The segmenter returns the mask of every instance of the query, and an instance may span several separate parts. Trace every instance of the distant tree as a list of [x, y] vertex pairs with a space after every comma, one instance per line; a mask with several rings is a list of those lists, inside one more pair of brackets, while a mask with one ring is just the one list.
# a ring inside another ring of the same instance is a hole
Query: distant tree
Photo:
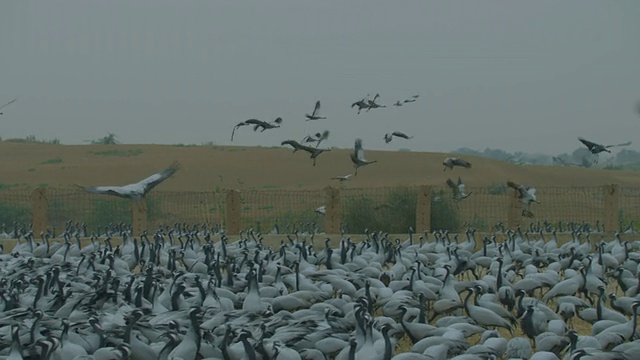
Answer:
[[640, 152], [633, 150], [625, 149], [623, 149], [617, 153], [615, 157], [615, 163], [619, 164], [623, 164], [634, 163], [640, 162]]
[[484, 155], [482, 152], [465, 147], [461, 147], [463, 148], [458, 148], [458, 149], [453, 151], [452, 153], [457, 154], [463, 155], [467, 155], [484, 156]]
[[118, 137], [116, 135], [112, 133], [107, 133], [109, 134], [101, 138], [93, 140], [90, 141], [91, 144], [96, 144], [109, 145], [121, 143], [115, 139]]
[[584, 167], [591, 167], [594, 162], [596, 155], [592, 154], [586, 147], [582, 147], [575, 149], [572, 153], [572, 161]]
[[484, 153], [484, 156], [494, 159], [505, 161], [509, 161], [509, 159], [513, 158], [513, 155], [505, 151], [500, 149], [496, 149], [486, 148], [483, 153]]

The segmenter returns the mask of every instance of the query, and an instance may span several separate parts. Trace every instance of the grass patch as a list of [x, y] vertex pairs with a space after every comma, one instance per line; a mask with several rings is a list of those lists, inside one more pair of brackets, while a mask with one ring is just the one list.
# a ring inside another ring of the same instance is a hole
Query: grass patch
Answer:
[[110, 149], [112, 150], [100, 151], [90, 151], [91, 154], [102, 156], [118, 156], [125, 157], [136, 156], [144, 152], [143, 151], [142, 149], [129, 149], [125, 150], [117, 149]]
[[26, 170], [29, 172], [33, 172], [37, 170], [34, 168], [30, 168]]
[[56, 157], [57, 158], [53, 158], [40, 162], [40, 164], [55, 164], [60, 163], [64, 160], [62, 158]]
[[417, 189], [405, 187], [397, 187], [392, 190], [383, 201], [377, 203], [374, 199], [367, 197], [353, 197], [347, 200], [343, 209], [343, 219], [346, 230], [351, 233], [361, 233], [368, 229], [371, 231], [382, 231], [392, 233], [403, 233], [408, 231], [409, 227], [415, 226], [416, 220], [417, 196]]

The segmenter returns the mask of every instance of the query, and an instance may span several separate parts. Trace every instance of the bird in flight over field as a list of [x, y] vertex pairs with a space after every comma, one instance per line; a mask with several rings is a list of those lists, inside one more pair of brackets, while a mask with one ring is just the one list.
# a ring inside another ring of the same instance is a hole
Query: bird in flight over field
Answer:
[[354, 174], [349, 174], [342, 176], [338, 176], [330, 178], [333, 180], [337, 180], [341, 183], [345, 181], [349, 181], [351, 177]]
[[468, 197], [471, 193], [466, 193], [465, 186], [460, 177], [458, 177], [458, 179], [457, 183], [454, 183], [451, 179], [447, 179], [447, 185], [452, 189], [453, 193], [453, 199], [457, 201], [460, 201]]
[[631, 144], [631, 142], [629, 141], [624, 143], [612, 145], [604, 145], [593, 142], [580, 137], [577, 139], [584, 144], [588, 148], [590, 152], [597, 155], [598, 154], [602, 152], [610, 152], [609, 148], [621, 146], [627, 146]]
[[321, 104], [319, 100], [315, 103], [315, 105], [314, 109], [312, 113], [313, 114], [305, 114], [305, 116], [307, 119], [307, 121], [311, 120], [326, 119], [326, 117], [320, 116], [319, 116], [318, 112], [319, 114]]
[[394, 136], [397, 137], [406, 139], [410, 139], [414, 137], [413, 136], [409, 136], [403, 133], [398, 131], [393, 131], [395, 132], [385, 134], [384, 137], [385, 142], [388, 143], [392, 141]]
[[142, 180], [136, 183], [129, 184], [122, 186], [103, 186], [85, 187], [80, 185], [76, 185], [89, 193], [109, 195], [140, 201], [156, 186], [171, 176], [179, 169], [179, 162], [174, 162], [169, 167]]
[[300, 144], [300, 143], [294, 140], [286, 140], [281, 143], [281, 145], [288, 145], [292, 147], [294, 152], [301, 150], [307, 152], [311, 154], [311, 159], [313, 159], [313, 166], [317, 165], [316, 164], [316, 158], [322, 153], [326, 151], [330, 151], [330, 149], [325, 149], [312, 147]]
[[517, 191], [517, 196], [519, 201], [525, 205], [522, 212], [522, 216], [533, 217], [533, 213], [531, 213], [530, 209], [531, 203], [536, 203], [540, 204], [536, 197], [536, 189], [533, 187], [520, 185], [512, 181], [507, 181], [507, 185]]
[[[585, 145], [592, 154], [597, 155], [602, 152], [606, 152], [611, 153], [609, 148], [621, 146], [627, 146], [631, 144], [631, 141], [619, 144], [611, 145], [604, 145], [587, 140], [581, 137], [578, 137], [578, 140]], [[597, 163], [598, 159], [596, 156], [592, 162]]]
[[443, 162], [443, 164], [445, 167], [443, 171], [446, 171], [448, 167], [449, 169], [453, 170], [454, 166], [458, 166], [466, 168], [471, 168], [471, 163], [468, 162], [460, 158], [451, 157], [447, 157]]
[[232, 132], [231, 141], [233, 141], [234, 135], [236, 130], [240, 127], [244, 126], [253, 125], [253, 130], [256, 131], [261, 128], [260, 132], [263, 132], [268, 129], [279, 128], [282, 122], [283, 121], [281, 117], [277, 117], [272, 124], [271, 123], [263, 121], [256, 119], [250, 119], [239, 123], [234, 127]]
[[355, 141], [354, 147], [354, 151], [351, 155], [351, 159], [354, 165], [355, 169], [355, 176], [358, 172], [358, 168], [377, 162], [377, 160], [369, 160], [365, 159], [364, 154], [364, 150], [362, 147], [362, 140], [358, 138]]
[[[5, 105], [0, 106], [0, 110], [5, 107], [13, 103], [18, 99], [16, 98], [12, 100], [7, 103], [3, 104]], [[0, 115], [2, 115], [5, 113], [1, 112], [0, 111]]]

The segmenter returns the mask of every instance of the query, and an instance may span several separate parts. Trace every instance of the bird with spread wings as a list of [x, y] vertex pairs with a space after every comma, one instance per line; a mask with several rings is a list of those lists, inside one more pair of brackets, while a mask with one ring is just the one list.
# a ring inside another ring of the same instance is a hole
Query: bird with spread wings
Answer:
[[525, 205], [521, 215], [528, 217], [533, 217], [533, 214], [530, 210], [531, 203], [535, 203], [539, 204], [541, 203], [537, 200], [535, 187], [529, 186], [524, 186], [516, 183], [512, 181], [507, 181], [507, 185], [512, 188], [516, 190], [518, 200]]
[[260, 128], [260, 132], [263, 132], [268, 129], [280, 128], [282, 121], [283, 121], [281, 117], [277, 117], [272, 124], [271, 123], [264, 121], [256, 119], [249, 119], [245, 121], [241, 122], [234, 126], [231, 137], [231, 141], [233, 141], [235, 132], [237, 129], [243, 126], [253, 125], [253, 130], [256, 131]]
[[89, 193], [97, 194], [110, 195], [140, 201], [155, 187], [174, 174], [179, 170], [179, 162], [174, 162], [169, 167], [138, 182], [129, 184], [122, 186], [100, 186], [86, 187], [79, 185], [75, 185]]
[[362, 146], [362, 140], [358, 138], [355, 140], [354, 147], [354, 151], [350, 154], [352, 162], [354, 165], [355, 171], [354, 175], [357, 175], [359, 167], [362, 167], [377, 162], [377, 160], [367, 160], [364, 156], [364, 150]]
[[452, 157], [448, 157], [444, 159], [443, 164], [446, 167], [442, 170], [445, 171], [447, 170], [447, 168], [452, 170], [456, 166], [467, 168], [471, 168], [472, 164], [467, 161], [463, 159], [459, 158]]
[[292, 147], [294, 153], [299, 150], [307, 152], [311, 154], [311, 159], [313, 159], [313, 166], [317, 165], [316, 164], [316, 158], [322, 153], [326, 151], [330, 151], [330, 149], [327, 149], [312, 147], [300, 144], [300, 143], [294, 140], [286, 140], [281, 143], [281, 145], [288, 145]]
[[466, 193], [466, 188], [460, 177], [458, 177], [458, 179], [457, 183], [454, 183], [451, 179], [447, 179], [447, 185], [452, 189], [453, 193], [453, 199], [456, 201], [460, 201], [468, 197], [472, 193]]
[[321, 104], [319, 100], [315, 103], [315, 105], [314, 109], [312, 113], [313, 114], [305, 114], [305, 116], [307, 119], [307, 121], [312, 120], [326, 119], [326, 117], [320, 116], [319, 116], [318, 112], [319, 114]]

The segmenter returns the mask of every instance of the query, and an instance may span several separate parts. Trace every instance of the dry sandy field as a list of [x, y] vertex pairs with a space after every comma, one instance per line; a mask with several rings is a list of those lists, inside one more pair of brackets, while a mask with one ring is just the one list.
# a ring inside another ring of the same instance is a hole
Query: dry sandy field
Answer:
[[[74, 184], [91, 185], [118, 185], [134, 182], [164, 168], [174, 161], [180, 161], [181, 171], [156, 188], [160, 191], [207, 191], [217, 187], [255, 189], [268, 188], [291, 189], [319, 189], [337, 182], [330, 177], [351, 173], [353, 169], [349, 156], [351, 149], [334, 149], [319, 156], [315, 168], [305, 152], [294, 153], [287, 148], [224, 146], [124, 145], [52, 145], [48, 144], [0, 142], [0, 168], [2, 175], [0, 182], [5, 185], [22, 184], [33, 186], [67, 187]], [[472, 168], [443, 172], [442, 160], [451, 154], [444, 153], [373, 151], [366, 151], [366, 157], [379, 162], [360, 169], [358, 175], [342, 186], [357, 188], [404, 185], [444, 185], [447, 178], [461, 175], [468, 187], [482, 187], [511, 180], [541, 187], [556, 186], [597, 186], [614, 183], [630, 187], [640, 185], [640, 172], [545, 166], [521, 166], [484, 158], [470, 156], [465, 158], [473, 164]]]

